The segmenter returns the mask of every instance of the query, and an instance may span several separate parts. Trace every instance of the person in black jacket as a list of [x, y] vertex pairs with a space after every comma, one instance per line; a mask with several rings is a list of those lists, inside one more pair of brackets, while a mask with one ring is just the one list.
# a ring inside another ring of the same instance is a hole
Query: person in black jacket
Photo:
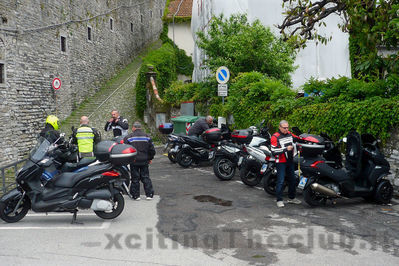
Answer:
[[212, 127], [213, 122], [213, 118], [212, 116], [208, 116], [205, 118], [201, 118], [196, 121], [193, 126], [189, 129], [188, 134], [188, 136], [193, 136], [200, 137], [203, 132], [210, 128], [211, 125]]
[[118, 137], [121, 136], [123, 137], [127, 135], [129, 126], [128, 125], [128, 121], [121, 116], [120, 116], [118, 111], [117, 110], [113, 110], [111, 113], [112, 118], [108, 121], [106, 123], [104, 129], [106, 131], [113, 130], [113, 133], [114, 137]]
[[55, 143], [57, 140], [57, 144], [59, 144], [63, 142], [63, 140], [64, 139], [60, 138], [60, 134], [58, 130], [59, 128], [59, 120], [56, 116], [52, 115], [50, 115], [46, 118], [46, 122], [45, 126], [39, 134], [39, 136], [43, 137], [49, 141], [51, 143]]
[[130, 144], [136, 148], [137, 152], [135, 161], [130, 165], [131, 177], [132, 180], [130, 188], [130, 192], [134, 200], [140, 200], [140, 185], [139, 180], [143, 183], [146, 196], [147, 200], [151, 200], [153, 198], [154, 192], [151, 180], [149, 176], [149, 168], [148, 166], [151, 162], [155, 155], [155, 149], [151, 138], [141, 130], [141, 126], [140, 122], [135, 121], [132, 127], [132, 133], [128, 135], [124, 138], [124, 144]]

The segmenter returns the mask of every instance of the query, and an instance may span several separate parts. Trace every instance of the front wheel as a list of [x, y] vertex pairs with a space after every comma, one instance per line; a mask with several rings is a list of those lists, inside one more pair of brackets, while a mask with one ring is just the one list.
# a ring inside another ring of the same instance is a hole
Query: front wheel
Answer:
[[193, 160], [193, 159], [191, 155], [190, 151], [183, 149], [178, 152], [176, 157], [177, 163], [181, 166], [185, 168], [189, 167], [192, 164]]
[[257, 166], [252, 165], [250, 166], [243, 166], [240, 170], [240, 177], [243, 183], [249, 186], [256, 186], [260, 181], [261, 180], [260, 169], [259, 170]]
[[221, 180], [225, 181], [230, 180], [234, 177], [236, 169], [235, 165], [230, 159], [223, 157], [219, 157], [214, 161], [213, 168], [214, 172], [217, 177]]
[[307, 204], [313, 207], [322, 206], [326, 205], [327, 198], [323, 196], [319, 193], [314, 191], [311, 187], [310, 184], [309, 186], [305, 188], [303, 192], [304, 200]]
[[168, 159], [169, 159], [171, 163], [175, 163], [177, 162], [176, 153], [177, 152], [171, 152], [169, 149], [168, 154]]
[[119, 216], [122, 212], [124, 208], [124, 200], [123, 196], [120, 193], [116, 193], [118, 194], [115, 194], [112, 200], [113, 206], [112, 210], [108, 211], [94, 211], [97, 216], [103, 219], [113, 219]]
[[377, 203], [382, 204], [386, 204], [390, 203], [391, 200], [393, 195], [393, 187], [389, 180], [381, 180], [383, 181], [379, 182], [376, 189], [374, 198]]
[[30, 208], [30, 201], [28, 197], [24, 197], [20, 203], [20, 204], [18, 208], [14, 213], [14, 210], [18, 203], [20, 199], [20, 197], [18, 198], [13, 198], [8, 200], [4, 202], [0, 202], [0, 218], [6, 222], [9, 223], [14, 223], [19, 221], [25, 217]]

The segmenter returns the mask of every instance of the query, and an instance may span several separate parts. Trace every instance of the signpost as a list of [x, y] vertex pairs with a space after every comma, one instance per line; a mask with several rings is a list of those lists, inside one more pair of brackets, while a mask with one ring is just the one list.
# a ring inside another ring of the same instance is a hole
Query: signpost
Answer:
[[221, 96], [222, 98], [222, 102], [224, 105], [224, 97], [228, 95], [228, 86], [226, 83], [228, 82], [230, 75], [230, 73], [227, 67], [223, 66], [222, 66], [218, 68], [216, 72], [216, 78], [219, 84], [218, 85], [218, 96]]
[[222, 96], [223, 97], [228, 96], [228, 85], [226, 84], [218, 84], [218, 96]]
[[58, 78], [54, 78], [52, 82], [52, 86], [56, 93], [55, 94], [56, 111], [56, 115], [58, 115], [57, 108], [58, 110], [57, 105], [58, 107], [57, 101], [58, 103], [57, 98], [57, 89], [58, 91], [61, 87], [61, 80]]

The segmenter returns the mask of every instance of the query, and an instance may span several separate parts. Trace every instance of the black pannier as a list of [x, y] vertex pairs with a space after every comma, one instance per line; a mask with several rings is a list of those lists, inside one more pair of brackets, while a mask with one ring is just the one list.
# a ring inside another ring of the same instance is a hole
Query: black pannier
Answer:
[[204, 140], [206, 142], [211, 144], [216, 143], [222, 140], [222, 133], [221, 129], [217, 128], [212, 128], [207, 130], [202, 134], [203, 141]]
[[97, 159], [102, 162], [108, 161], [115, 165], [126, 165], [134, 162], [135, 157], [138, 151], [132, 146], [127, 144], [119, 144], [114, 141], [100, 141], [96, 146], [94, 153]]
[[165, 123], [160, 125], [159, 124], [158, 130], [159, 130], [161, 134], [171, 134], [173, 131], [173, 124], [171, 123]]
[[240, 144], [248, 144], [252, 141], [253, 137], [253, 136], [249, 130], [243, 129], [245, 130], [234, 130], [231, 134], [231, 136], [232, 142]]

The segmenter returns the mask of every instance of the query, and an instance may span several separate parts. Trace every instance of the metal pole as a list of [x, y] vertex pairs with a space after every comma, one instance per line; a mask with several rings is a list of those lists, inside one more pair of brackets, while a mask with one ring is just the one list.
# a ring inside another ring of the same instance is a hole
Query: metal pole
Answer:
[[4, 167], [1, 172], [2, 172], [2, 178], [3, 185], [2, 188], [3, 186], [2, 190], [3, 188], [3, 193], [6, 193], [5, 176]]

